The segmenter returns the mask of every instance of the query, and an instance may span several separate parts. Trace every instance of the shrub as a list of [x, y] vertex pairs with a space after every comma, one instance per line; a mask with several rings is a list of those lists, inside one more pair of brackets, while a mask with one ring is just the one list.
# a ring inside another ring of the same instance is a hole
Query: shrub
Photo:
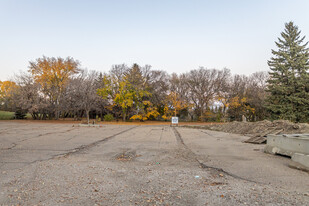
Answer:
[[20, 109], [19, 109], [15, 111], [14, 118], [17, 119], [25, 119], [27, 113], [24, 111]]
[[107, 114], [105, 115], [104, 116], [104, 121], [110, 121], [114, 120], [114, 118], [112, 114]]

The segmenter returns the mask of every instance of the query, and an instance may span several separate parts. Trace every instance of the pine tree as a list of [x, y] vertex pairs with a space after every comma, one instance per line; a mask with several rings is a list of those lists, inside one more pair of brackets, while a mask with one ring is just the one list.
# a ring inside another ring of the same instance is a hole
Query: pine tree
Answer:
[[278, 51], [272, 50], [273, 57], [267, 62], [271, 70], [268, 82], [268, 91], [270, 94], [267, 100], [268, 104], [268, 108], [271, 112], [274, 118], [285, 119], [293, 121], [302, 122], [309, 121], [309, 76], [308, 72], [309, 68], [309, 50], [307, 47], [308, 42], [303, 43], [305, 38], [300, 36], [301, 31], [298, 28], [293, 22], [285, 23], [285, 29], [281, 34], [281, 38], [278, 38], [278, 42], [275, 42], [278, 49]]

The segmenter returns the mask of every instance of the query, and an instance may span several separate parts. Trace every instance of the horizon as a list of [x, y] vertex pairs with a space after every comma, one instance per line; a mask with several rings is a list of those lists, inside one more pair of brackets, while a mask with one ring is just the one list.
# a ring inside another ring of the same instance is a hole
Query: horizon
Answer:
[[127, 2], [123, 0], [115, 2], [102, 1], [62, 1], [42, 2], [33, 0], [28, 2], [6, 1], [0, 2], [2, 32], [0, 42], [2, 46], [0, 66], [0, 81], [8, 80], [21, 71], [28, 71], [29, 61], [33, 61], [44, 56], [65, 58], [70, 56], [81, 62], [81, 68], [103, 72], [108, 72], [114, 64], [125, 64], [129, 66], [136, 63], [142, 66], [147, 64], [152, 66], [152, 69], [163, 70], [169, 73], [183, 73], [200, 67], [220, 69], [226, 68], [230, 69], [232, 74], [243, 74], [248, 75], [260, 71], [269, 71], [267, 63], [271, 56], [271, 49], [276, 49], [275, 42], [284, 28], [285, 23], [292, 21], [301, 29], [301, 36], [309, 35], [309, 26], [306, 22], [309, 16], [306, 10], [309, 6], [309, 2], [304, 0], [291, 1], [283, 0], [251, 2], [241, 1], [191, 1], [147, 2], [138, 0]]

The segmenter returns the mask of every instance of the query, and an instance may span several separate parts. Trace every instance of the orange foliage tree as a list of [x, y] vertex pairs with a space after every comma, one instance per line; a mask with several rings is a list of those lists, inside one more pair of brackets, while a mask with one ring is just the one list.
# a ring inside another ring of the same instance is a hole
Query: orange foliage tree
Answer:
[[236, 120], [241, 120], [242, 115], [243, 115], [248, 119], [252, 118], [252, 117], [255, 113], [255, 109], [253, 108], [249, 105], [246, 97], [240, 98], [238, 96], [234, 96], [236, 97], [231, 98], [228, 103], [228, 111], [231, 117]]
[[164, 113], [162, 116], [163, 119], [166, 120], [170, 120], [173, 115], [176, 116], [177, 116], [177, 113], [181, 110], [189, 107], [191, 105], [187, 103], [180, 97], [180, 95], [176, 92], [170, 92], [170, 93], [167, 97], [166, 102], [164, 108]]
[[35, 81], [40, 84], [41, 88], [43, 94], [46, 95], [54, 109], [54, 114], [57, 120], [59, 117], [59, 105], [60, 99], [66, 85], [70, 78], [75, 74], [79, 73], [79, 62], [68, 56], [66, 59], [59, 57], [56, 58], [52, 57], [51, 58], [43, 56], [42, 58], [39, 58], [34, 61], [30, 61], [29, 71], [32, 75]]
[[15, 82], [11, 81], [0, 81], [0, 106], [1, 104], [3, 108], [1, 109], [8, 110], [9, 110], [12, 105], [11, 106], [11, 101], [14, 93], [18, 87]]

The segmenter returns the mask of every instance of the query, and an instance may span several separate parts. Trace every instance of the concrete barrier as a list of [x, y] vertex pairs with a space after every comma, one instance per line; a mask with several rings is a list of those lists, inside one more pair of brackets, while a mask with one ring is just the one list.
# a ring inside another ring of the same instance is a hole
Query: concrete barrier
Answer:
[[265, 153], [278, 154], [289, 156], [293, 159], [292, 160], [301, 164], [304, 166], [309, 168], [309, 134], [293, 134], [289, 135], [268, 135], [267, 138], [267, 144], [264, 149]]
[[298, 163], [299, 163], [307, 168], [309, 168], [309, 155], [302, 154], [298, 153], [294, 153], [292, 156], [292, 160]]

